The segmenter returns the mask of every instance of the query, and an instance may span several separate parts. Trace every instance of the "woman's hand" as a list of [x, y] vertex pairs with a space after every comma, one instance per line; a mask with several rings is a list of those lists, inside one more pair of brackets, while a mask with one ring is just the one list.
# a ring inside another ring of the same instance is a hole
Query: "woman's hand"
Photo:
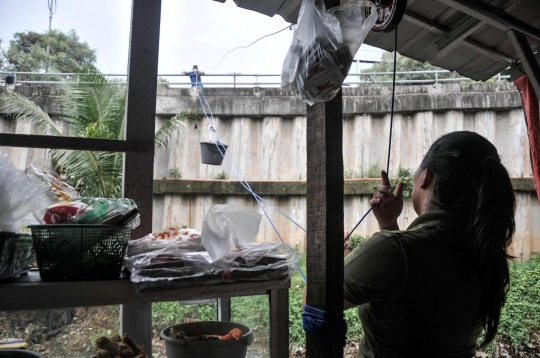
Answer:
[[385, 171], [381, 171], [383, 185], [374, 193], [373, 198], [370, 202], [370, 206], [374, 206], [373, 211], [381, 230], [399, 230], [397, 219], [401, 213], [403, 208], [403, 185], [401, 182], [397, 184], [394, 195], [387, 173]]

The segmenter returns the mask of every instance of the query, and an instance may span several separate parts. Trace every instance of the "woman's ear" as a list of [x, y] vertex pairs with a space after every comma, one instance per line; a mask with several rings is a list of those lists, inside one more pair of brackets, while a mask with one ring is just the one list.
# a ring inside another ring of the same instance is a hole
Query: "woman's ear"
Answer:
[[433, 172], [429, 169], [425, 167], [422, 171], [420, 179], [420, 188], [425, 189], [426, 189], [432, 184], [434, 180], [434, 176]]

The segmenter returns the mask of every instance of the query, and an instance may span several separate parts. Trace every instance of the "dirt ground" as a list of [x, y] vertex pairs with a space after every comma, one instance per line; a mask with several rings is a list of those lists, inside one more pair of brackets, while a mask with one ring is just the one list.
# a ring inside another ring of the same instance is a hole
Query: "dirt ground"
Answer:
[[[108, 336], [119, 331], [118, 312], [108, 307], [83, 307], [71, 309], [72, 319], [71, 323], [67, 323], [67, 313], [66, 309], [52, 311], [52, 319], [49, 320], [51, 311], [47, 310], [0, 312], [0, 340], [11, 338], [21, 338], [27, 341], [28, 349], [42, 354], [48, 357], [66, 357], [77, 358], [90, 357], [94, 355], [95, 340], [101, 336]], [[504, 341], [498, 343], [493, 354], [477, 352], [476, 357], [481, 358], [494, 358], [513, 357], [536, 358], [540, 357], [540, 349], [538, 340], [533, 339], [527, 346], [520, 350], [514, 348]], [[153, 327], [153, 358], [166, 358], [164, 342], [159, 339], [159, 327]], [[253, 345], [249, 349], [247, 358], [265, 358], [269, 356], [268, 347]], [[358, 350], [359, 341], [348, 341], [344, 350], [344, 358], [355, 358]], [[300, 347], [290, 351], [290, 357], [305, 357], [305, 347]], [[46, 329], [49, 321], [53, 330]]]

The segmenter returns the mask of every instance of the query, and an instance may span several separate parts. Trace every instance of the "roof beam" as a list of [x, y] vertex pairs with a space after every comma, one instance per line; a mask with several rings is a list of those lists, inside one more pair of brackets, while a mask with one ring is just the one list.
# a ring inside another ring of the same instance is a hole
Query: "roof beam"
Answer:
[[481, 21], [473, 18], [469, 18], [464, 21], [458, 26], [449, 32], [437, 42], [438, 50], [437, 54], [429, 60], [431, 61], [435, 61], [445, 56], [452, 51], [461, 45], [463, 41], [478, 29], [485, 24]]
[[507, 13], [503, 10], [497, 7], [478, 0], [437, 0], [440, 2], [486, 23], [503, 31], [514, 30], [540, 40], [540, 29], [539, 29], [524, 22]]
[[517, 54], [523, 68], [531, 83], [538, 98], [540, 98], [540, 66], [531, 48], [527, 39], [524, 35], [517, 32], [518, 31], [510, 30], [507, 33], [510, 41], [512, 44]]
[[[404, 15], [403, 20], [423, 28], [435, 34], [443, 36], [451, 32], [451, 30], [433, 21], [427, 19], [410, 11], [406, 11]], [[464, 39], [462, 44], [481, 54], [501, 62], [513, 63], [513, 59], [475, 41], [470, 39]], [[399, 47], [403, 52], [403, 47], [408, 45], [405, 44]]]

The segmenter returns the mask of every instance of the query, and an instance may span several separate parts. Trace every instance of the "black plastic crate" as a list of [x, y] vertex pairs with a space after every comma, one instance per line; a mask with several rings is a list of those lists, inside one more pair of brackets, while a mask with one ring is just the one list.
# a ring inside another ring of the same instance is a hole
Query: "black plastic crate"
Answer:
[[34, 248], [31, 235], [27, 234], [22, 234], [11, 232], [0, 232], [0, 279], [2, 279], [26, 273], [30, 271], [34, 258]]
[[107, 225], [36, 225], [30, 227], [32, 234], [40, 274], [43, 281], [100, 280], [118, 279], [122, 268], [123, 257], [126, 250], [131, 231], [131, 227]]

